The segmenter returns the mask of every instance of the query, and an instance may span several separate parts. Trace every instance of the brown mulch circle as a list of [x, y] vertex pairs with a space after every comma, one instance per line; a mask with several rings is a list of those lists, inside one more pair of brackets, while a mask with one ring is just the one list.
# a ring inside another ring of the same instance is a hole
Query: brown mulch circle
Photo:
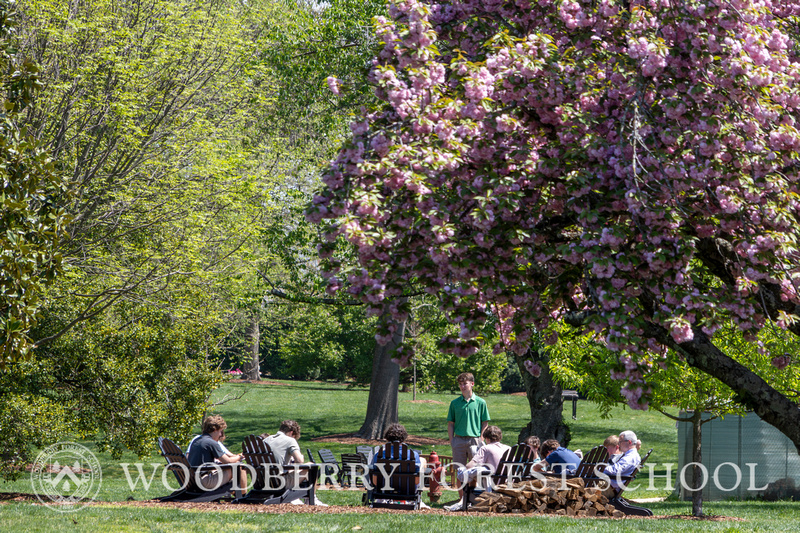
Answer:
[[409, 403], [433, 404], [439, 404], [444, 405], [445, 402], [433, 400], [410, 400]]
[[[347, 506], [331, 506], [327, 507], [289, 504], [271, 505], [219, 503], [211, 502], [161, 502], [153, 500], [143, 501], [132, 501], [108, 502], [96, 501], [94, 505], [117, 507], [172, 508], [199, 511], [233, 511], [270, 514], [305, 513], [318, 514], [401, 514], [416, 513], [458, 516], [462, 514], [489, 516], [511, 516], [530, 517], [524, 513], [511, 514], [507, 513], [454, 513], [437, 508], [431, 509], [422, 509], [415, 511]], [[746, 520], [738, 517], [712, 516], [696, 517], [689, 515], [663, 515], [643, 518], [663, 520], [685, 520], [719, 522], [729, 521], [738, 522], [745, 522]], [[9, 502], [38, 502], [38, 498], [34, 494], [16, 493], [0, 493], [0, 505]], [[608, 517], [571, 517], [581, 519], [619, 520]], [[560, 518], [549, 515], [540, 515], [545, 517]], [[320, 494], [324, 500], [324, 492]]]
[[747, 520], [740, 517], [733, 517], [714, 515], [705, 515], [700, 517], [696, 517], [692, 515], [670, 515], [668, 516], [654, 516], [649, 518], [666, 520], [665, 519], [689, 520], [698, 521], [721, 522], [727, 521], [744, 522]]
[[261, 380], [257, 381], [253, 381], [245, 379], [230, 379], [227, 383], [246, 383], [254, 385], [266, 385], [281, 386], [292, 387], [295, 385], [291, 384], [283, 383], [271, 381]]
[[36, 496], [32, 494], [13, 492], [10, 493], [0, 492], [0, 502], [18, 501], [22, 501], [39, 500]]
[[[64, 465], [57, 468], [52, 464], [47, 463], [43, 468], [39, 469], [39, 472], [52, 473], [59, 473], [70, 465]], [[74, 473], [79, 474], [90, 473], [92, 469], [83, 468], [79, 468], [69, 467]], [[29, 464], [25, 466], [25, 470], [29, 472], [33, 471], [34, 466], [33, 464]]]
[[[310, 439], [314, 442], [330, 442], [342, 444], [351, 444], [356, 445], [365, 444], [374, 446], [386, 443], [382, 440], [370, 440], [359, 438], [353, 433], [343, 433], [341, 434], [334, 434], [317, 437]], [[445, 439], [440, 439], [413, 435], [409, 435], [405, 442], [413, 446], [421, 446], [436, 445], [445, 446], [449, 445], [449, 441]]]

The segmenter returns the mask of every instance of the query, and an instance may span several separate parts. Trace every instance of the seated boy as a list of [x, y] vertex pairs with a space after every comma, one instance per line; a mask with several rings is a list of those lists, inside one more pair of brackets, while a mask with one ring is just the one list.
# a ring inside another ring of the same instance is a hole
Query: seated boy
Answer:
[[[486, 444], [478, 449], [476, 453], [470, 461], [463, 467], [459, 468], [457, 476], [460, 485], [467, 483], [475, 485], [479, 477], [488, 476], [494, 474], [503, 456], [510, 448], [510, 447], [500, 442], [502, 438], [502, 432], [500, 428], [496, 426], [489, 426], [484, 430], [483, 437]], [[446, 509], [452, 511], [460, 511], [463, 507], [462, 502], [457, 502]], [[491, 486], [486, 488], [491, 491]]]

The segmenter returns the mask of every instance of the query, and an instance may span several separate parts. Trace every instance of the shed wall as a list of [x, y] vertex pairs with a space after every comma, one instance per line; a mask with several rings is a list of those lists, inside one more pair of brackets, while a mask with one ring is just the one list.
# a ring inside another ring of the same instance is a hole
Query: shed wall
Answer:
[[[718, 418], [702, 425], [702, 463], [707, 469], [703, 491], [704, 500], [746, 499], [763, 495], [769, 484], [781, 480], [786, 480], [785, 484], [800, 487], [800, 456], [792, 442], [777, 429], [763, 421], [752, 412], [742, 416], [729, 415], [723, 419]], [[690, 422], [678, 422], [679, 461], [675, 485], [682, 499], [691, 499], [691, 466], [685, 468], [685, 481], [681, 480], [683, 469], [692, 462], [692, 431]], [[703, 418], [707, 419], [711, 416], [706, 413]]]

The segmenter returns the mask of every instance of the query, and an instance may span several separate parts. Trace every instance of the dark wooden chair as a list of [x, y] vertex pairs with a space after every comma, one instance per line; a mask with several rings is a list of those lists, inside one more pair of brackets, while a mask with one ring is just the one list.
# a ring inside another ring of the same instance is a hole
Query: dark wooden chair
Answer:
[[368, 490], [364, 499], [367, 506], [375, 508], [406, 509], [411, 510], [420, 509], [421, 499], [421, 490], [419, 483], [420, 471], [413, 452], [406, 444], [391, 442], [385, 445], [377, 453], [377, 458], [371, 471], [371, 475], [373, 488]]
[[[579, 466], [575, 477], [583, 477], [586, 487], [607, 484], [608, 476], [602, 477], [597, 473], [603, 473], [608, 464], [609, 459], [608, 454], [604, 447], [599, 446], [592, 449]], [[618, 477], [622, 485], [615, 489], [609, 500], [617, 509], [628, 515], [637, 516], [652, 516], [652, 510], [638, 506], [621, 496], [625, 489], [642, 469], [653, 450], [651, 448], [642, 459], [639, 465], [630, 475]], [[603, 448], [591, 460], [590, 459], [597, 448]]]
[[638, 467], [628, 476], [619, 476], [622, 483], [620, 487], [616, 489], [614, 496], [609, 502], [615, 506], [615, 508], [623, 512], [627, 515], [636, 516], [653, 516], [653, 511], [647, 508], [635, 505], [629, 500], [625, 499], [622, 495], [624, 491], [627, 487], [636, 477], [643, 467], [653, 450], [652, 447], [642, 459]]
[[338, 461], [333, 453], [330, 449], [322, 448], [317, 451], [321, 461], [320, 467], [322, 468], [322, 474], [324, 478], [333, 479], [338, 483], [340, 480], [341, 469]]
[[[250, 435], [244, 439], [242, 447], [245, 460], [252, 468], [254, 477], [251, 490], [244, 496], [235, 500], [235, 503], [244, 503], [273, 504], [287, 503], [297, 499], [302, 499], [308, 504], [313, 505], [315, 501], [315, 489], [318, 472], [318, 465], [314, 464], [290, 465], [282, 465], [275, 457], [269, 445], [261, 437], [254, 435]], [[297, 469], [301, 472], [296, 475]]]
[[569, 477], [579, 477], [584, 478], [587, 486], [593, 486], [599, 481], [598, 472], [602, 472], [609, 462], [609, 457], [607, 449], [602, 445], [598, 445], [593, 448], [585, 455], [576, 469], [574, 476]]
[[522, 480], [523, 476], [529, 471], [533, 464], [533, 453], [527, 445], [523, 444], [518, 444], [513, 446], [504, 455], [492, 477], [493, 484], [510, 483], [516, 482]]
[[[492, 486], [503, 484], [508, 484], [520, 481], [526, 476], [532, 467], [533, 463], [533, 453], [527, 445], [523, 444], [516, 444], [504, 453], [495, 471], [490, 477]], [[473, 496], [484, 491], [475, 489], [477, 488], [471, 483], [467, 483], [463, 491], [462, 510], [467, 511]]]
[[376, 450], [371, 446], [365, 445], [358, 445], [356, 448], [357, 453], [361, 454], [365, 457], [367, 464], [370, 464], [373, 456]]
[[239, 465], [225, 464], [213, 465], [209, 464], [196, 467], [191, 467], [187, 458], [181, 449], [170, 439], [159, 437], [158, 444], [162, 455], [167, 462], [167, 469], [173, 472], [179, 484], [179, 488], [169, 495], [156, 499], [164, 501], [210, 502], [230, 498], [233, 487], [233, 482], [224, 483], [215, 489], [209, 489], [197, 484], [197, 477], [216, 470], [235, 469]]
[[365, 456], [360, 453], [341, 453], [341, 468], [339, 472], [339, 484], [343, 486], [345, 485], [358, 487], [363, 485], [363, 476], [367, 474], [369, 469], [369, 465]]

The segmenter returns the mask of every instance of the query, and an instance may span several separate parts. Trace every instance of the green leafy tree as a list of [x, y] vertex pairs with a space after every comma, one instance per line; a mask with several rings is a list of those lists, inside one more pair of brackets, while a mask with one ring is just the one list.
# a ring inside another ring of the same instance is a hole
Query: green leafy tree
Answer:
[[[735, 401], [735, 396], [732, 390], [715, 378], [693, 368], [682, 361], [676, 361], [671, 365], [655, 372], [648, 384], [654, 388], [653, 403], [651, 407], [679, 423], [689, 423], [692, 427], [692, 471], [692, 512], [694, 516], [702, 516], [703, 498], [701, 487], [702, 481], [702, 426], [716, 418], [731, 414], [744, 414], [746, 408]], [[664, 410], [668, 407], [677, 407], [685, 412], [687, 416], [676, 416]], [[711, 413], [711, 417], [703, 418], [705, 412]]]
[[250, 238], [252, 223], [258, 214], [258, 147], [248, 143], [250, 112], [262, 106], [265, 75], [256, 58], [261, 31], [251, 18], [260, 13], [237, 2], [219, 0], [201, 4], [179, 0], [138, 1], [121, 3], [104, 0], [76, 3], [59, 1], [26, 4], [24, 24], [21, 28], [22, 51], [40, 64], [45, 87], [36, 105], [26, 115], [28, 127], [48, 148], [53, 159], [73, 178], [75, 196], [67, 208], [75, 218], [61, 247], [68, 278], [53, 297], [74, 299], [78, 304], [64, 316], [62, 327], [37, 339], [41, 346], [122, 300], [174, 305], [169, 288], [192, 277], [191, 284], [204, 285], [210, 294], [219, 290], [220, 273], [239, 262], [235, 252]]
[[372, 321], [365, 317], [363, 307], [292, 303], [273, 299], [266, 307], [265, 350], [270, 363], [267, 369], [273, 376], [285, 378], [334, 380], [341, 381], [351, 380], [357, 383], [369, 383], [374, 342]]
[[[40, 319], [30, 333], [34, 348], [28, 357], [0, 374], [0, 416], [11, 430], [0, 435], [0, 446], [12, 472], [30, 449], [70, 433], [95, 438], [101, 446], [118, 454], [125, 447], [143, 455], [152, 451], [157, 434], [183, 440], [207, 407], [211, 390], [221, 381], [215, 359], [243, 299], [249, 298], [247, 271], [253, 272], [251, 241], [262, 216], [263, 193], [268, 170], [255, 126], [259, 114], [270, 112], [269, 78], [259, 56], [265, 24], [280, 15], [271, 2], [212, 1], [201, 4], [179, 0], [116, 2], [101, 0], [80, 1], [25, 2], [21, 15], [19, 55], [39, 63], [43, 90], [24, 111], [25, 128], [44, 148], [58, 170], [69, 177], [73, 196], [60, 197], [73, 219], [51, 260], [63, 256], [63, 274], [42, 294]], [[39, 195], [46, 216], [48, 195]]]
[[[318, 167], [328, 160], [344, 138], [349, 120], [359, 107], [372, 101], [374, 97], [367, 83], [366, 73], [378, 46], [372, 32], [372, 17], [386, 11], [383, 1], [334, 0], [327, 3], [287, 2], [287, 8], [292, 14], [293, 26], [277, 29], [273, 41], [283, 43], [268, 50], [273, 72], [277, 73], [284, 96], [279, 98], [286, 103], [282, 112], [272, 118], [281, 124], [265, 123], [265, 130], [285, 132], [273, 143], [274, 150], [283, 150], [297, 165], [293, 186], [303, 189], [306, 204], [318, 182]], [[394, 360], [394, 347], [400, 344], [405, 327], [405, 322], [397, 322], [395, 340], [390, 346], [374, 345], [370, 378], [370, 394], [364, 423], [358, 433], [363, 438], [379, 438], [388, 424], [397, 421], [397, 391], [400, 379], [400, 367]], [[280, 246], [277, 253], [287, 257], [297, 275], [293, 278], [271, 272], [269, 281], [275, 285], [273, 294], [287, 295], [295, 301], [322, 301], [320, 280], [313, 247], [317, 240], [315, 232], [291, 219], [289, 231], [296, 235], [304, 233], [311, 239], [302, 241], [301, 248]], [[305, 278], [304, 283], [297, 285], [299, 278]], [[339, 303], [346, 301], [347, 297], [339, 299]]]
[[19, 54], [15, 30], [17, 14], [15, 1], [1, 0], [0, 5], [0, 88], [2, 92], [2, 109], [0, 113], [0, 367], [27, 356], [32, 344], [29, 334], [43, 305], [43, 294], [61, 268], [62, 256], [57, 249], [64, 235], [64, 226], [69, 218], [63, 206], [69, 187], [68, 179], [55, 168], [46, 150], [42, 148], [28, 129], [21, 125], [22, 114], [29, 110], [35, 94], [41, 87], [36, 64]]
[[0, 437], [0, 446], [10, 457], [12, 449], [15, 460], [4, 466], [8, 469], [29, 463], [31, 449], [65, 437], [94, 438], [100, 449], [110, 451], [117, 457], [125, 448], [144, 456], [152, 452], [156, 436], [167, 436], [184, 443], [201, 413], [208, 407], [208, 392], [218, 386], [222, 379], [220, 373], [210, 371], [206, 357], [215, 339], [207, 337], [206, 331], [187, 321], [178, 321], [168, 313], [152, 311], [121, 330], [112, 320], [84, 321], [66, 335], [36, 351], [34, 357], [10, 365], [8, 371], [0, 374], [0, 398], [18, 411], [3, 407], [3, 419], [14, 425]]
[[[702, 516], [703, 500], [702, 491], [698, 489], [702, 482], [702, 426], [713, 419], [733, 414], [742, 414], [748, 409], [732, 389], [717, 379], [688, 365], [681, 355], [671, 350], [653, 358], [644, 368], [640, 377], [647, 383], [648, 391], [628, 391], [627, 387], [620, 388], [620, 379], [625, 380], [625, 364], [632, 365], [633, 361], [621, 360], [599, 341], [573, 331], [569, 326], [554, 324], [550, 329], [559, 331], [558, 342], [548, 348], [551, 370], [559, 382], [582, 391], [589, 399], [599, 404], [606, 414], [615, 404], [625, 404], [631, 395], [646, 393], [651, 399], [649, 407], [678, 422], [692, 424], [692, 446], [692, 507], [694, 516]], [[718, 343], [740, 363], [755, 369], [783, 394], [797, 400], [800, 381], [800, 370], [789, 355], [771, 356], [769, 352], [786, 354], [798, 352], [797, 342], [771, 329], [764, 329], [756, 343], [746, 341], [737, 328], [727, 327], [717, 333]], [[667, 411], [676, 408], [684, 412], [685, 416], [671, 414]]]
[[416, 372], [416, 381], [420, 390], [459, 391], [456, 377], [463, 372], [471, 372], [475, 377], [476, 390], [482, 393], [497, 392], [500, 388], [500, 383], [506, 364], [506, 356], [502, 353], [495, 354], [487, 347], [472, 356], [465, 358], [442, 352], [440, 342], [442, 337], [457, 334], [459, 328], [449, 323], [429, 298], [417, 297], [413, 303], [413, 307], [407, 325], [404, 343], [413, 348], [413, 359], [402, 362], [401, 377], [405, 383], [410, 382]]

